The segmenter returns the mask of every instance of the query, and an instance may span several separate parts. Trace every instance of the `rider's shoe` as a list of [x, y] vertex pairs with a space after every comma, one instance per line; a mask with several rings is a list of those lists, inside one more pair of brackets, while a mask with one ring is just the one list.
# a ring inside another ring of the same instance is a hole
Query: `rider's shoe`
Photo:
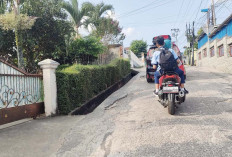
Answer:
[[153, 95], [158, 96], [158, 91], [157, 93], [155, 89], [153, 92]]
[[190, 92], [184, 88], [184, 92], [187, 94]]

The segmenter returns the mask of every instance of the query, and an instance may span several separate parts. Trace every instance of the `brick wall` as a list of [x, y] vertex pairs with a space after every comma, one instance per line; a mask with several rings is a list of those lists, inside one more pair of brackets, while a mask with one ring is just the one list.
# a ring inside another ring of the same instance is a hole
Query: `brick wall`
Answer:
[[[208, 46], [208, 43], [205, 44], [198, 50], [197, 65], [198, 66], [210, 67], [221, 71], [223, 72], [230, 73], [232, 74], [232, 57], [230, 56], [229, 45], [231, 45], [232, 43], [232, 37], [225, 36], [224, 38], [220, 40], [217, 39], [213, 40]], [[219, 47], [222, 46], [223, 46], [224, 50], [224, 56], [219, 56]], [[211, 48], [214, 47], [215, 56], [211, 57], [210, 52], [210, 48]], [[204, 57], [204, 52], [205, 48], [207, 51], [207, 57]], [[201, 60], [199, 60], [199, 53], [201, 53]]]

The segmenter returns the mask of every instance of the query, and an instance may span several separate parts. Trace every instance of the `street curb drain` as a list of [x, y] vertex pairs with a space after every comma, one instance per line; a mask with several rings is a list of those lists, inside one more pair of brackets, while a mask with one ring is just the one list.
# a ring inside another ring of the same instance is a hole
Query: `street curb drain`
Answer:
[[119, 89], [125, 85], [131, 79], [139, 73], [138, 71], [132, 70], [131, 74], [130, 74], [119, 81], [105, 90], [100, 93], [85, 103], [80, 107], [77, 108], [70, 112], [69, 115], [85, 115], [94, 111], [106, 98]]

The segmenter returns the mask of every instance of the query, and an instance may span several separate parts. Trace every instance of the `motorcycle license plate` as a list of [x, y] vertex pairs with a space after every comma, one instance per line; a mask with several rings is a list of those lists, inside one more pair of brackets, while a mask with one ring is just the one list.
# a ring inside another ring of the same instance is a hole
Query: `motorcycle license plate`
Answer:
[[163, 87], [163, 93], [178, 93], [179, 90], [178, 87]]

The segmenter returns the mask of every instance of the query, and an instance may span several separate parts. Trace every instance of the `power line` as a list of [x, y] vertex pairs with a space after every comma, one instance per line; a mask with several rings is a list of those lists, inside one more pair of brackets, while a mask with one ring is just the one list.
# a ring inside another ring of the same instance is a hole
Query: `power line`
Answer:
[[[218, 11], [218, 12], [224, 7], [222, 5], [226, 6], [225, 5], [225, 3], [229, 1], [227, 0], [223, 2], [221, 2], [219, 1], [215, 3], [215, 7], [217, 7], [217, 8], [221, 6], [222, 6]], [[203, 24], [205, 20], [204, 18], [206, 17], [206, 13], [205, 15], [201, 16], [198, 20], [197, 24], [198, 26]], [[201, 6], [203, 1], [201, 0], [201, 1], [200, 5], [196, 14], [195, 20], [195, 22], [199, 13], [200, 9]], [[184, 41], [179, 44], [181, 45], [186, 41], [182, 40]], [[203, 26], [199, 27], [195, 27], [197, 28], [201, 29], [200, 28]], [[211, 9], [212, 8], [209, 8], [209, 12]], [[180, 38], [183, 36], [181, 35], [179, 38]], [[228, 7], [227, 9], [229, 10]]]
[[[150, 19], [147, 21], [151, 21], [153, 22], [142, 21], [138, 22], [134, 23], [136, 22], [130, 23], [125, 23], [128, 24], [141, 24], [142, 23], [147, 25], [152, 24], [157, 24], [158, 23], [159, 25], [159, 21], [160, 22], [165, 24], [169, 22], [169, 23], [173, 23], [173, 24], [177, 21], [169, 21], [174, 19], [172, 18], [171, 20], [170, 17], [176, 17], [176, 15], [171, 15], [173, 16], [167, 16], [154, 19]], [[154, 20], [156, 21], [153, 21]]]
[[[188, 11], [188, 7], [192, 5], [189, 5], [193, 3], [188, 3], [187, 10], [186, 8], [185, 17], [187, 15]], [[201, 3], [199, 8], [197, 12], [197, 14], [195, 19], [195, 21], [198, 15], [199, 11], [199, 10], [202, 4], [203, 0], [201, 0]], [[184, 36], [185, 32], [184, 33], [183, 31], [182, 36]], [[178, 39], [182, 37], [180, 35], [180, 37]], [[178, 28], [180, 25], [179, 23]], [[192, 0], [191, 2], [193, 2]], [[194, 15], [194, 14], [193, 13], [193, 15]], [[193, 16], [192, 15], [192, 17], [193, 17]], [[184, 42], [184, 41], [183, 40], [183, 42]]]
[[169, 2], [174, 0], [169, 0], [168, 2], [158, 5], [154, 7], [152, 7], [142, 12], [137, 12], [130, 14], [128, 14], [124, 16], [118, 17], [120, 18], [132, 16], [140, 13], [143, 13], [150, 10], [164, 5], [169, 3]]
[[229, 8], [224, 4], [223, 4], [227, 9], [229, 12], [230, 12]]
[[[196, 9], [197, 13], [196, 11], [196, 16], [195, 21], [197, 17], [201, 7], [203, 0], [201, 0], [200, 6]], [[195, 14], [195, 12], [191, 18], [192, 20], [192, 18]], [[178, 39], [182, 36], [184, 35], [181, 35]], [[181, 33], [184, 34], [184, 33], [185, 32]]]
[[[178, 18], [181, 12], [183, 6], [184, 0], [183, 0], [181, 4], [181, 6], [179, 10], [177, 18], [176, 17], [176, 22], [178, 21]], [[174, 28], [176, 24], [175, 22]]]
[[[193, 1], [189, 2], [191, 3], [188, 3], [188, 7], [187, 5], [186, 10], [184, 14], [184, 16], [185, 18], [189, 10], [190, 5], [191, 7], [192, 2], [195, 2]], [[180, 25], [179, 23], [178, 28]]]
[[[199, 29], [203, 27], [205, 26], [202, 26], [207, 19], [203, 19], [207, 17], [205, 16], [208, 14], [205, 14], [197, 20], [199, 21], [195, 23], [197, 23], [196, 28]], [[215, 7], [217, 8], [226, 3], [228, 0], [227, 0], [223, 2], [218, 1], [215, 3]], [[208, 8], [209, 13], [211, 10], [211, 8]], [[220, 10], [223, 8], [221, 7], [219, 10]], [[196, 15], [195, 22], [197, 17]], [[197, 27], [200, 26], [201, 25], [201, 27]]]
[[150, 25], [151, 26], [155, 24], [156, 25], [164, 24], [168, 24], [173, 23], [174, 25], [175, 21], [167, 21], [169, 22], [164, 22], [158, 23], [156, 22], [144, 25], [138, 24], [131, 25], [131, 26], [135, 26], [148, 27]]
[[[155, 0], [150, 3], [141, 7], [127, 12], [121, 14], [121, 16], [120, 14], [118, 18], [121, 18], [122, 16], [129, 15], [130, 14], [138, 11], [149, 7], [154, 3], [157, 4], [157, 1]], [[161, 0], [160, 1], [161, 3]]]
[[[204, 22], [206, 17], [206, 14], [204, 14], [204, 15], [200, 17], [197, 21], [198, 21], [197, 24], [197, 26], [202, 25], [203, 25]], [[217, 8], [221, 6], [222, 4], [225, 5], [225, 4], [228, 0], [222, 2], [221, 1], [217, 1], [215, 4], [215, 8], [216, 6]], [[201, 0], [201, 1], [200, 5], [196, 14], [195, 21], [196, 21], [198, 15], [200, 10], [200, 8], [202, 5], [203, 1]], [[181, 37], [185, 34], [183, 32], [182, 35], [177, 39], [183, 38]], [[186, 41], [184, 40], [179, 44], [181, 45]], [[199, 27], [195, 27], [197, 28], [201, 29], [200, 28], [203, 26]], [[205, 9], [207, 7], [207, 3], [206, 2], [206, 6]], [[220, 11], [222, 8], [222, 7], [218, 10]], [[209, 8], [209, 12], [211, 9], [212, 8]], [[193, 15], [191, 18], [192, 20]], [[227, 9], [229, 10], [228, 7]]]
[[150, 10], [164, 5], [169, 3], [171, 0], [163, 4], [161, 4], [159, 5], [148, 9], [142, 12], [142, 11], [136, 13], [135, 11], [135, 13], [123, 16], [124, 17], [132, 16], [138, 14], [143, 13]]
[[[221, 6], [218, 11], [216, 11], [219, 17], [221, 14], [220, 10], [221, 11], [223, 7], [223, 5], [227, 2], [229, 1], [227, 0], [221, 3], [220, 4], [218, 7]], [[230, 3], [230, 5], [231, 5], [231, 4]], [[219, 15], [219, 13], [220, 13], [220, 14]]]
[[194, 21], [196, 21], [197, 17], [201, 7], [203, 0], [201, 0], [201, 2], [199, 8], [197, 12], [197, 14]]

